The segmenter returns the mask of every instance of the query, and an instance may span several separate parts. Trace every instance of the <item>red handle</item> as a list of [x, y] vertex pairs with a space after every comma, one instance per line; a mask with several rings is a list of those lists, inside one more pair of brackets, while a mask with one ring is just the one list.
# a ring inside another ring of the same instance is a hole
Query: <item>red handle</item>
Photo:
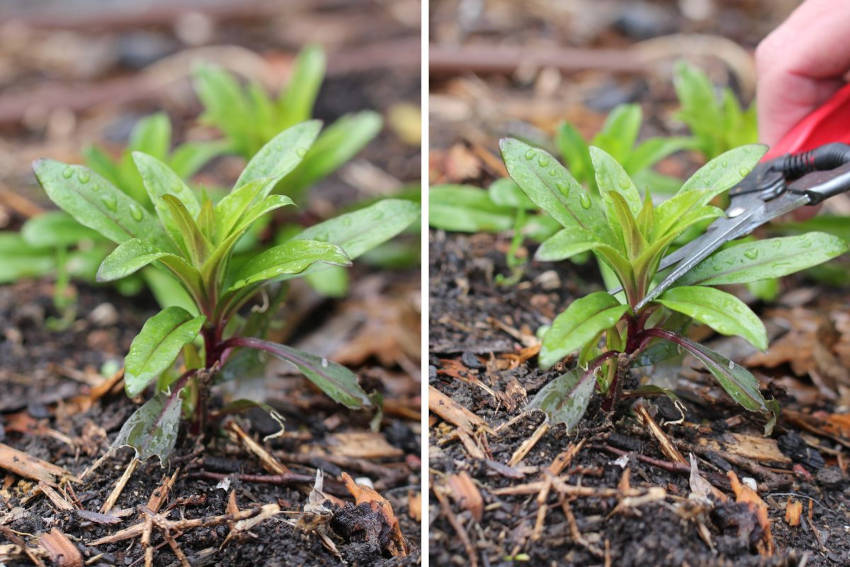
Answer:
[[763, 158], [766, 160], [786, 154], [807, 151], [831, 142], [841, 142], [850, 144], [850, 84], [846, 84], [823, 105], [800, 121], [782, 140], [771, 148]]

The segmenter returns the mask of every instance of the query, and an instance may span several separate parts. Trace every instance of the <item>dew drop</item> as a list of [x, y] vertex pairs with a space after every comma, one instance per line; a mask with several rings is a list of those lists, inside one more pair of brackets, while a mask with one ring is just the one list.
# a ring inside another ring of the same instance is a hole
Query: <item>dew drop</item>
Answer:
[[629, 178], [625, 176], [624, 176], [619, 179], [618, 183], [620, 188], [624, 190], [629, 188], [630, 184], [631, 184]]
[[323, 357], [321, 360], [321, 365], [323, 368], [327, 368], [328, 366], [328, 361], [327, 359]]
[[728, 167], [728, 161], [724, 160], [721, 163], [721, 167], [726, 168]]
[[538, 165], [541, 167], [547, 167], [549, 164], [549, 159], [548, 157], [544, 155], [540, 155], [538, 158]]
[[69, 166], [65, 168], [63, 172], [63, 176], [65, 179], [69, 179], [73, 174], [73, 170], [71, 166]]
[[580, 194], [580, 202], [581, 206], [585, 209], [589, 209], [591, 205], [591, 201], [590, 197], [586, 192], [585, 194], [584, 192]]
[[553, 177], [557, 176], [558, 172], [556, 168], [553, 168], [549, 170], [549, 175]]
[[179, 184], [175, 184], [172, 190], [173, 194], [179, 194], [183, 192], [183, 188], [182, 184], [177, 183]]
[[297, 148], [295, 151], [296, 155], [303, 158], [306, 155], [307, 151], [305, 148]]
[[729, 371], [730, 370], [734, 370], [735, 366], [735, 364], [734, 362], [730, 360], [728, 364]]
[[755, 248], [751, 248], [744, 251], [744, 255], [748, 258], [752, 260], [755, 260], [758, 256], [758, 250]]
[[114, 195], [108, 194], [101, 197], [101, 201], [106, 208], [113, 212], [117, 212], [117, 201]]
[[738, 172], [741, 177], [745, 177], [748, 173], [748, 171], [747, 169], [742, 167], [742, 168], [739, 169]]
[[556, 183], [556, 187], [565, 197], [569, 196], [570, 189], [569, 185], [565, 182], [560, 181]]
[[534, 157], [536, 152], [534, 150], [530, 149], [526, 151], [525, 156], [527, 160], [533, 160]]
[[139, 222], [143, 219], [143, 213], [140, 207], [134, 203], [131, 203], [129, 207], [130, 214], [133, 219]]
[[89, 182], [90, 180], [90, 174], [88, 170], [84, 169], [80, 169], [77, 174], [77, 178], [79, 182], [84, 184]]

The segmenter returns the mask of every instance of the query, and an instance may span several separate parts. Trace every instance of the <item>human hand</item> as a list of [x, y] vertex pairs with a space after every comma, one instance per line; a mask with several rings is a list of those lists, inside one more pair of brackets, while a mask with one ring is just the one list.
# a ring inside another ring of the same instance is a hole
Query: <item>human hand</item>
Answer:
[[761, 142], [771, 145], [775, 144], [802, 119], [821, 105], [845, 84], [845, 78], [850, 67], [850, 5], [844, 0], [806, 0], [778, 27], [761, 42], [756, 51], [757, 83], [757, 109]]

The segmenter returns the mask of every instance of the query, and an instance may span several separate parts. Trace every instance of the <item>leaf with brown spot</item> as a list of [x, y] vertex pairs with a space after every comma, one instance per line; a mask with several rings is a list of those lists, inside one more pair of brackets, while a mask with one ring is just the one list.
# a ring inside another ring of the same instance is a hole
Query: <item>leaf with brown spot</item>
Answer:
[[399, 523], [394, 513], [391, 505], [385, 498], [372, 488], [357, 484], [347, 473], [343, 472], [341, 478], [347, 489], [355, 499], [355, 504], [367, 503], [374, 510], [380, 512], [389, 526], [391, 527], [393, 536], [393, 545], [389, 546], [389, 550], [393, 556], [407, 556], [408, 552], [408, 547], [400, 528]]

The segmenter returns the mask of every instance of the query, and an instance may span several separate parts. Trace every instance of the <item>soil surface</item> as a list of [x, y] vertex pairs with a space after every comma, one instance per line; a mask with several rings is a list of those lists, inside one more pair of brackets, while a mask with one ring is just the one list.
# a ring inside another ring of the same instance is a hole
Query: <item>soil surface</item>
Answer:
[[[697, 457], [699, 473], [730, 499], [702, 505], [690, 499], [689, 466], [672, 462], [626, 402], [609, 415], [594, 402], [576, 430], [567, 433], [561, 424], [546, 430], [523, 458], [509, 466], [512, 457], [544, 423], [543, 414], [526, 412], [525, 404], [542, 386], [559, 375], [564, 369], [539, 370], [535, 358], [516, 364], [517, 356], [539, 326], [548, 322], [576, 296], [602, 287], [593, 268], [560, 263], [556, 266], [531, 264], [519, 284], [508, 288], [495, 283], [495, 276], [511, 274], [503, 259], [510, 240], [492, 235], [461, 236], [431, 232], [430, 385], [484, 420], [470, 435], [470, 443], [458, 442], [458, 426], [431, 415], [430, 450], [431, 487], [446, 494], [443, 505], [431, 491], [430, 557], [433, 565], [506, 565], [521, 561], [536, 565], [803, 565], [846, 565], [850, 560], [850, 485], [847, 474], [847, 437], [812, 436], [783, 417], [772, 438], [762, 438], [763, 420], [741, 411], [706, 374], [685, 368], [674, 389], [684, 402], [684, 417], [665, 399], [642, 400], [686, 459], [691, 452]], [[776, 551], [771, 557], [758, 554], [764, 534], [751, 510], [732, 497], [727, 472], [754, 479], [768, 509], [769, 524]], [[547, 509], [540, 532], [534, 533], [541, 507], [538, 485], [557, 456], [581, 444], [559, 478], [569, 487], [560, 492], [554, 484], [542, 505]], [[793, 528], [784, 520], [789, 499], [803, 503], [803, 523]], [[459, 489], [455, 479], [468, 474], [481, 500], [477, 511], [468, 492]], [[787, 410], [800, 410], [799, 404], [773, 386]], [[624, 474], [635, 493], [631, 500], [621, 495]], [[654, 501], [647, 497], [653, 487], [663, 489], [664, 497]], [[568, 490], [575, 486], [594, 488], [578, 496]], [[745, 451], [739, 446], [745, 442], [760, 445]], [[830, 410], [829, 403], [810, 409]]]

